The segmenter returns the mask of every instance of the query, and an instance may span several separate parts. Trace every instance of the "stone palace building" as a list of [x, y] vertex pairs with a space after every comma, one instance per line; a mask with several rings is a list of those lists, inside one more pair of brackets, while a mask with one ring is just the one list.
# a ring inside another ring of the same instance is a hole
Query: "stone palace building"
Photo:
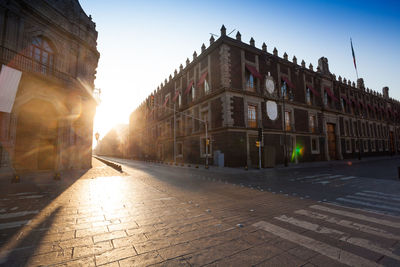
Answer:
[[[0, 112], [0, 170], [11, 169], [16, 171], [59, 170], [91, 167], [92, 127], [97, 103], [93, 95], [95, 75], [99, 57], [96, 26], [91, 17], [86, 15], [77, 0], [15, 0], [11, 1], [0, 1], [0, 60], [1, 64], [0, 87], [3, 91], [10, 91], [11, 86], [16, 86], [15, 99], [9, 112]], [[11, 82], [7, 83], [7, 77], [15, 77], [15, 73], [19, 78], [16, 83]]]
[[[330, 73], [328, 59], [320, 58], [316, 69], [302, 60], [299, 64], [295, 56], [290, 62], [286, 53], [279, 57], [276, 47], [270, 54], [264, 42], [261, 49], [257, 48], [252, 37], [249, 44], [242, 42], [239, 31], [234, 39], [226, 35], [226, 29], [222, 25], [220, 37], [216, 41], [212, 35], [208, 49], [203, 43], [199, 56], [195, 51], [191, 62], [187, 59], [185, 67], [182, 66], [166, 79], [130, 116], [130, 153], [133, 158], [191, 163], [204, 163], [206, 155], [206, 144], [210, 163], [228, 166], [257, 166], [259, 161], [259, 152], [256, 143], [262, 130], [261, 154], [262, 166], [269, 167], [284, 163], [285, 159], [290, 162], [331, 160], [394, 154], [400, 151], [400, 103], [389, 97], [389, 88], [384, 86], [381, 93], [366, 88], [361, 78], [355, 83]], [[205, 140], [205, 121], [207, 120], [209, 143]], [[154, 109], [152, 104], [154, 97]]]

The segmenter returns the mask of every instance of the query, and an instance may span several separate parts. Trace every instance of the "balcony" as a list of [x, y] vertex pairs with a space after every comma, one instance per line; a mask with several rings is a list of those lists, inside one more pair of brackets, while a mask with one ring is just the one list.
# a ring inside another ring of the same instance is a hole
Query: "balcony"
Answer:
[[68, 85], [70, 85], [74, 79], [73, 77], [66, 73], [58, 70], [52, 66], [45, 65], [35, 61], [33, 59], [15, 51], [2, 46], [0, 46], [0, 61], [10, 67], [23, 71], [41, 75], [51, 79], [57, 78], [56, 79], [60, 80]]

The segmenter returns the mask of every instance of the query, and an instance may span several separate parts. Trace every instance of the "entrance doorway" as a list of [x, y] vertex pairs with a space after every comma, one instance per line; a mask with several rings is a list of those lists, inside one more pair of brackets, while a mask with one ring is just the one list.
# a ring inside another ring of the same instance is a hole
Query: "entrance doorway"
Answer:
[[336, 146], [336, 137], [335, 124], [328, 123], [327, 126], [328, 142], [328, 146], [329, 156], [331, 160], [335, 160], [337, 159]]
[[58, 130], [57, 123], [57, 113], [53, 106], [49, 102], [34, 99], [22, 106], [18, 113], [18, 117], [16, 133], [16, 140], [14, 158], [14, 167], [18, 170], [51, 170], [55, 169], [57, 141], [57, 134]]

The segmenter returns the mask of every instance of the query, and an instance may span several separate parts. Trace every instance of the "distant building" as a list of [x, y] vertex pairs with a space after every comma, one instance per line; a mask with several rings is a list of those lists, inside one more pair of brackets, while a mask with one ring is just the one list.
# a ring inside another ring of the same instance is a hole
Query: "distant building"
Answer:
[[129, 149], [128, 151], [129, 146], [128, 139], [128, 125], [124, 124], [118, 124], [105, 135], [99, 142], [95, 149], [96, 155], [119, 157], [123, 158], [128, 157]]
[[10, 112], [0, 112], [0, 170], [14, 168], [18, 171], [55, 170], [86, 168], [91, 167], [91, 154], [93, 119], [95, 112], [96, 102], [93, 97], [94, 83], [99, 56], [97, 49], [97, 31], [91, 17], [86, 15], [77, 0], [17, 0], [12, 1], [0, 1], [0, 53], [1, 73], [4, 77], [22, 73], [20, 80], [16, 85], [16, 96]]
[[[319, 59], [318, 66], [315, 71], [311, 63], [307, 68], [305, 62], [298, 63], [295, 56], [290, 62], [286, 53], [279, 57], [276, 47], [270, 54], [265, 43], [258, 50], [252, 37], [249, 44], [242, 42], [239, 31], [234, 39], [227, 36], [225, 27], [222, 27], [220, 39], [216, 40], [211, 36], [209, 47], [201, 46], [201, 54], [194, 53], [192, 62], [187, 59], [185, 67], [182, 66], [153, 92], [155, 108], [149, 107], [150, 95], [130, 116], [130, 151], [133, 158], [173, 161], [175, 155], [178, 162], [204, 163], [206, 155], [205, 124], [201, 121], [207, 121], [210, 140], [208, 151], [211, 165], [215, 159], [216, 151], [224, 155], [224, 166], [257, 166], [259, 157], [256, 145], [259, 128], [263, 132], [262, 153], [262, 163], [265, 168], [286, 162], [285, 158], [292, 162], [331, 160], [350, 158], [361, 156], [389, 155], [399, 152], [400, 147], [399, 122], [400, 105], [398, 101], [390, 98], [388, 88], [384, 86], [382, 94], [365, 88], [363, 80], [359, 79], [356, 84], [329, 72], [328, 59], [323, 57]], [[173, 112], [176, 107], [175, 126]], [[176, 143], [174, 148], [174, 128]]]

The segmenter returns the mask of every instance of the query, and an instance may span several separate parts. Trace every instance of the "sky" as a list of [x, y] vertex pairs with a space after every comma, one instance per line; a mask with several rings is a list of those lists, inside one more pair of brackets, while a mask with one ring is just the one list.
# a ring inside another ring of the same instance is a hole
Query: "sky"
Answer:
[[98, 31], [98, 48], [100, 56], [95, 87], [101, 89], [101, 103], [97, 108], [93, 133], [100, 132], [100, 140], [114, 125], [123, 123], [129, 124], [129, 114], [181, 64], [185, 65], [186, 58], [192, 59], [193, 51], [199, 53], [202, 43], [209, 47], [210, 32], [219, 36], [222, 23], [227, 29], [227, 33], [234, 38], [238, 29], [242, 35], [242, 41], [248, 43], [252, 36], [255, 40], [256, 47], [260, 48], [264, 41], [267, 45], [267, 49], [270, 53], [276, 47], [281, 58], [285, 51], [291, 60], [294, 54], [300, 63], [303, 58], [307, 66], [311, 63], [316, 67], [321, 56], [328, 57], [330, 72], [356, 82], [356, 74], [351, 53], [350, 38], [352, 38], [356, 57], [359, 77], [364, 78], [366, 87], [381, 92], [383, 86], [389, 86], [389, 96], [400, 100], [400, 70], [398, 66], [400, 62], [400, 4], [396, 1], [358, 1], [350, 0], [328, 1], [266, 1], [187, 1], [171, 0], [167, 1], [97, 0], [80, 0], [81, 5], [87, 15], [91, 15]]

